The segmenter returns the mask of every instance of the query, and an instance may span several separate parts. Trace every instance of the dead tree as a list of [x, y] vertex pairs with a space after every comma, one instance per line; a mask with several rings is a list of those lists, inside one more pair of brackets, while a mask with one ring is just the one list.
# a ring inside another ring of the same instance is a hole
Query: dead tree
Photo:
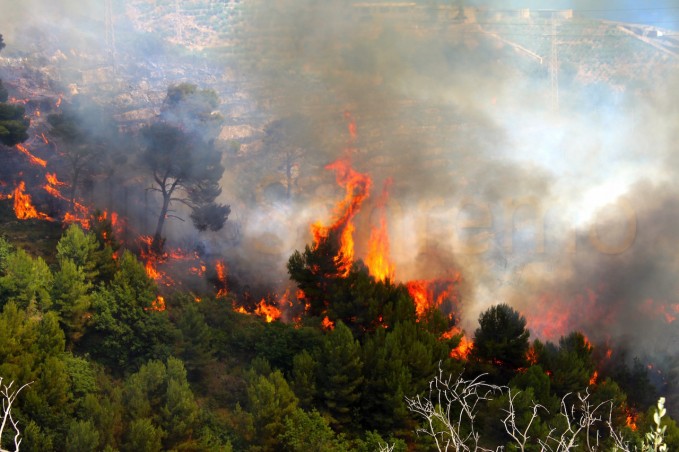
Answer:
[[480, 436], [474, 425], [480, 403], [491, 399], [497, 394], [501, 394], [502, 387], [486, 383], [481, 380], [483, 374], [471, 380], [466, 380], [459, 376], [454, 380], [452, 376], [444, 377], [443, 372], [440, 368], [439, 373], [430, 383], [429, 397], [406, 398], [406, 403], [409, 410], [420, 415], [426, 420], [425, 427], [417, 430], [418, 433], [423, 433], [433, 438], [439, 451], [488, 451], [479, 445]]
[[13, 403], [21, 391], [32, 383], [32, 382], [25, 384], [17, 389], [13, 390], [14, 381], [10, 382], [9, 385], [2, 385], [3, 377], [0, 377], [0, 386], [3, 388], [0, 390], [0, 394], [2, 397], [2, 422], [0, 426], [0, 452], [10, 452], [10, 449], [5, 449], [2, 445], [2, 440], [5, 429], [9, 424], [14, 431], [14, 452], [18, 452], [22, 439], [20, 438], [21, 433], [18, 427], [18, 422], [13, 419], [11, 411]]
[[[615, 450], [626, 452], [634, 450], [625, 440], [623, 434], [615, 430], [613, 419], [613, 402], [609, 400], [594, 405], [591, 401], [589, 390], [575, 394], [569, 393], [562, 398], [559, 416], [564, 419], [561, 428], [551, 428], [545, 438], [530, 437], [531, 426], [540, 419], [541, 410], [548, 414], [546, 407], [536, 403], [531, 404], [531, 413], [525, 426], [517, 426], [517, 419], [523, 417], [523, 413], [517, 412], [514, 402], [519, 392], [514, 392], [511, 388], [489, 384], [482, 381], [483, 375], [467, 381], [460, 376], [455, 379], [451, 376], [445, 377], [441, 369], [438, 374], [430, 383], [429, 397], [417, 396], [413, 398], [406, 397], [406, 403], [409, 410], [424, 419], [423, 427], [416, 431], [433, 437], [438, 451], [493, 451], [479, 445], [481, 441], [480, 434], [474, 424], [479, 411], [485, 403], [497, 396], [507, 395], [508, 405], [505, 410], [506, 416], [500, 420], [517, 450], [525, 451], [529, 444], [538, 445], [543, 452], [563, 452], [579, 450], [595, 451], [604, 450], [599, 433], [600, 427], [607, 428]], [[648, 444], [662, 443], [663, 431], [658, 416], [658, 432], [647, 440]], [[657, 451], [665, 450], [656, 446], [642, 450]], [[496, 451], [504, 451], [504, 446], [498, 446]], [[662, 405], [658, 414], [664, 414]]]

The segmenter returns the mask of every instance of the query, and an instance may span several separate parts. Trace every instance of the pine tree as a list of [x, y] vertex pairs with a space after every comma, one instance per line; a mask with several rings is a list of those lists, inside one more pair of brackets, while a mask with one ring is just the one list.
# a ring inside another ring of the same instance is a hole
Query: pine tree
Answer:
[[335, 326], [334, 330], [325, 337], [319, 359], [319, 395], [325, 411], [330, 416], [331, 424], [338, 429], [344, 430], [353, 428], [357, 418], [357, 414], [360, 397], [360, 387], [364, 380], [360, 345], [353, 337], [350, 329], [340, 321]]

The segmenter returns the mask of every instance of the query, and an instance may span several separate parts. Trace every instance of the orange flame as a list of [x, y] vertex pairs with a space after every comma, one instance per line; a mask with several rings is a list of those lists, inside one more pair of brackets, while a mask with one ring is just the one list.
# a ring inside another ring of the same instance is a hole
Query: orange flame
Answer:
[[216, 295], [217, 298], [221, 298], [226, 297], [227, 293], [226, 267], [223, 261], [219, 260], [221, 261], [217, 261], [215, 265], [217, 274], [218, 281], [220, 286]]
[[452, 349], [449, 356], [456, 359], [465, 360], [467, 359], [472, 350], [474, 345], [473, 341], [466, 336], [463, 331], [456, 326], [455, 325], [452, 329], [442, 335], [442, 339], [450, 339], [454, 336], [461, 334], [460, 342], [456, 348]]
[[363, 202], [368, 196], [372, 182], [368, 175], [355, 171], [348, 160], [340, 159], [326, 166], [326, 169], [335, 171], [337, 184], [345, 188], [345, 198], [337, 204], [331, 226], [323, 226], [321, 222], [312, 223], [311, 230], [316, 248], [324, 240], [328, 238], [331, 232], [340, 231], [340, 251], [337, 257], [340, 261], [340, 270], [345, 275], [349, 273], [354, 257], [354, 246], [353, 235], [354, 227], [352, 221]]
[[67, 212], [64, 216], [63, 222], [66, 223], [78, 223], [85, 229], [89, 229], [90, 227], [90, 223], [88, 218], [84, 218], [74, 215], [69, 212]]
[[526, 354], [526, 359], [530, 365], [534, 365], [537, 364], [538, 358], [535, 348], [531, 345], [528, 350]]
[[152, 310], [161, 312], [166, 310], [164, 309], [166, 309], [164, 297], [161, 295], [157, 295], [157, 297], [152, 304], [151, 307]]
[[597, 383], [598, 375], [598, 371], [595, 370], [591, 377], [589, 381], [589, 385], [594, 385]]
[[267, 323], [271, 323], [271, 322], [280, 318], [281, 316], [281, 311], [277, 307], [267, 304], [263, 298], [258, 305], [254, 312], [265, 319]]
[[439, 308], [443, 306], [444, 302], [458, 303], [458, 291], [456, 286], [460, 283], [460, 275], [455, 273], [454, 277], [429, 280], [414, 280], [406, 282], [406, 287], [415, 305], [416, 314], [420, 317], [429, 310], [433, 308]]
[[334, 328], [334, 324], [326, 315], [323, 319], [321, 324], [324, 329], [329, 330], [333, 330]]
[[155, 261], [154, 261], [150, 259], [145, 262], [145, 268], [146, 272], [149, 277], [150, 278], [156, 280], [160, 279], [162, 275], [156, 268]]
[[52, 220], [46, 214], [38, 212], [32, 203], [31, 196], [25, 192], [25, 185], [24, 181], [21, 181], [15, 190], [13, 195], [14, 201], [14, 211], [17, 218], [21, 220], [34, 218]]
[[430, 300], [431, 298], [428, 293], [427, 285], [427, 281], [423, 280], [414, 280], [406, 283], [407, 289], [415, 305], [417, 317], [421, 317], [424, 312], [430, 308]]
[[625, 411], [626, 411], [626, 424], [631, 430], [636, 431], [638, 427], [637, 426], [637, 421], [638, 415], [632, 408], [628, 407], [627, 407]]
[[369, 249], [366, 261], [370, 274], [378, 281], [384, 281], [387, 279], [393, 280], [394, 276], [394, 265], [390, 262], [389, 255], [389, 239], [385, 213], [385, 207], [388, 195], [388, 190], [391, 180], [386, 180], [382, 194], [378, 202], [378, 207], [380, 211], [380, 228], [372, 228], [368, 245]]
[[59, 186], [63, 186], [67, 184], [64, 182], [59, 181], [56, 175], [56, 173], [46, 173], [45, 177], [49, 184], [54, 187]]
[[35, 156], [24, 146], [20, 144], [16, 144], [16, 149], [28, 156], [29, 159], [32, 164], [38, 165], [44, 167], [46, 167], [47, 162], [46, 161]]

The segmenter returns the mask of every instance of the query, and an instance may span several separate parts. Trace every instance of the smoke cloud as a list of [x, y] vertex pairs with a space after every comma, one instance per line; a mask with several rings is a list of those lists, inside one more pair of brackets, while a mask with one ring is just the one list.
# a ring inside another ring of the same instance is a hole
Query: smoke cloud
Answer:
[[[386, 207], [392, 256], [398, 281], [462, 275], [461, 324], [471, 334], [479, 314], [494, 303], [509, 302], [527, 316], [533, 335], [549, 341], [578, 328], [594, 341], [623, 343], [640, 356], [668, 354], [677, 338], [677, 211], [679, 200], [677, 185], [677, 58], [673, 35], [652, 43], [601, 19], [673, 27], [678, 13], [670, 2], [646, 2], [642, 11], [631, 2], [587, 1], [488, 2], [482, 6], [507, 10], [500, 16], [443, 2], [423, 1], [412, 7], [311, 0], [245, 1], [219, 30], [225, 41], [201, 51], [197, 48], [195, 29], [185, 28], [182, 43], [173, 24], [148, 19], [143, 30], [129, 11], [141, 11], [141, 1], [113, 1], [118, 35], [118, 72], [109, 92], [89, 85], [90, 66], [106, 60], [104, 13], [99, 2], [60, 2], [58, 10], [49, 1], [20, 2], [1, 1], [0, 29], [8, 45], [3, 58], [38, 49], [51, 59], [59, 49], [72, 69], [55, 75], [64, 87], [76, 82], [80, 91], [115, 104], [117, 118], [151, 118], [158, 113], [167, 85], [187, 80], [218, 91], [227, 123], [221, 138], [226, 168], [221, 201], [232, 205], [228, 229], [197, 237], [189, 226], [174, 222], [167, 231], [172, 240], [193, 238], [211, 253], [227, 255], [233, 278], [264, 292], [286, 287], [285, 263], [291, 252], [310, 242], [309, 223], [330, 220], [334, 204], [344, 195], [325, 166], [338, 158], [350, 157], [356, 170], [373, 177], [373, 193], [356, 218], [357, 256], [364, 257], [371, 225], [379, 223], [378, 194], [387, 178], [393, 181]], [[575, 9], [576, 18], [518, 17], [516, 8]], [[126, 213], [141, 217], [152, 208], [139, 201]], [[286, 132], [276, 136], [271, 123], [284, 119]], [[127, 199], [143, 199], [143, 192], [129, 193]], [[133, 227], [144, 231], [144, 220], [137, 219]]]

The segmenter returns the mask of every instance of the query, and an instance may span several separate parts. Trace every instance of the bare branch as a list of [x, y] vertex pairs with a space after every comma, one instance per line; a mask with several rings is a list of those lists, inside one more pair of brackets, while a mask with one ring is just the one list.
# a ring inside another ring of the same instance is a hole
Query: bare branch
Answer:
[[14, 385], [14, 381], [10, 382], [9, 385], [2, 385], [3, 377], [0, 377], [0, 385], [2, 388], [0, 394], [3, 398], [2, 403], [2, 422], [0, 425], [0, 452], [6, 451], [2, 447], [1, 440], [2, 442], [2, 436], [8, 420], [15, 432], [14, 440], [15, 452], [19, 452], [19, 446], [21, 442], [20, 435], [20, 431], [18, 427], [18, 422], [13, 419], [11, 412], [12, 405], [22, 390], [34, 382], [30, 382], [25, 384], [16, 390], [12, 390], [12, 386]]

